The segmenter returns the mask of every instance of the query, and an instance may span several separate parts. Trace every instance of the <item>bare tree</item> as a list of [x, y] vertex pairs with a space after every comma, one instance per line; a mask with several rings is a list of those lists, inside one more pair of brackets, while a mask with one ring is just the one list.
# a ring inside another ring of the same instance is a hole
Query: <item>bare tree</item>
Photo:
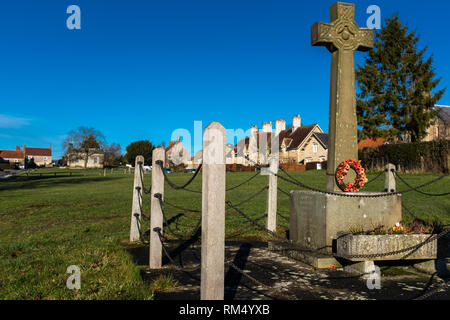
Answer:
[[120, 161], [121, 153], [121, 146], [118, 144], [112, 143], [114, 144], [109, 145], [105, 147], [105, 154], [104, 158], [105, 164], [111, 166], [115, 165]]
[[96, 153], [104, 151], [106, 147], [106, 143], [104, 135], [99, 131], [93, 128], [80, 126], [75, 130], [70, 131], [67, 136], [63, 143], [63, 148], [65, 151], [65, 156], [68, 161], [73, 161], [83, 159], [85, 169], [87, 166], [88, 160], [90, 156]]

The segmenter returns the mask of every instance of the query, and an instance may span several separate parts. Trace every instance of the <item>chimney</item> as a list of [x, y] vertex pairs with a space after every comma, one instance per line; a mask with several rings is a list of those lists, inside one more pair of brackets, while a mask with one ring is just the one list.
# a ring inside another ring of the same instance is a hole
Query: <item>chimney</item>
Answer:
[[296, 115], [298, 116], [294, 116], [293, 119], [292, 124], [293, 130], [294, 132], [297, 128], [301, 127], [301, 119], [300, 115]]
[[21, 150], [20, 146], [16, 146], [16, 151], [21, 151]]
[[252, 125], [251, 128], [251, 135], [255, 134], [256, 135], [258, 131], [258, 127], [256, 125]]
[[264, 122], [263, 125], [263, 132], [267, 133], [271, 133], [272, 131], [272, 123], [270, 122]]
[[285, 120], [279, 119], [281, 120], [276, 120], [276, 127], [275, 131], [276, 135], [279, 135], [280, 132], [286, 130], [286, 124]]

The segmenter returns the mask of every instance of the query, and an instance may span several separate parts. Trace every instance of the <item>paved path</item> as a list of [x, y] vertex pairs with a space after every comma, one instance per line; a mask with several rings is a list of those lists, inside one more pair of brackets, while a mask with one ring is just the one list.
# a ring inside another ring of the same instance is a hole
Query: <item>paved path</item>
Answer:
[[[382, 275], [380, 290], [368, 290], [367, 281], [339, 269], [317, 270], [307, 265], [284, 256], [277, 252], [268, 251], [265, 243], [247, 242], [227, 242], [226, 249], [226, 260], [231, 261], [247, 274], [261, 283], [256, 283], [230, 267], [226, 267], [225, 282], [225, 300], [264, 300], [269, 299], [292, 300], [408, 300], [416, 298], [426, 291], [442, 286], [443, 280], [417, 271], [411, 267], [403, 268], [406, 274], [396, 275]], [[180, 299], [184, 300], [199, 299], [200, 281], [200, 270], [189, 272], [182, 272], [172, 267], [168, 260], [164, 259], [163, 263], [164, 268], [160, 270], [146, 270], [141, 273], [144, 281], [150, 283], [160, 275], [171, 273], [180, 285], [176, 290], [169, 292], [158, 292], [154, 298], [163, 300]], [[179, 247], [173, 243], [170, 248], [172, 258], [188, 269], [199, 265], [200, 257], [200, 247], [191, 245]], [[430, 299], [450, 299], [450, 289], [433, 295]], [[145, 265], [145, 257], [141, 257], [141, 263]], [[135, 250], [134, 255], [139, 253]]]

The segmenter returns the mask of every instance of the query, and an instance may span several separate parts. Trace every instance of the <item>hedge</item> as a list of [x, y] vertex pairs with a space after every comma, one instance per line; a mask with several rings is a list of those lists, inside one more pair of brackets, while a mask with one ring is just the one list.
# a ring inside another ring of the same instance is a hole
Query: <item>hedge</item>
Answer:
[[409, 143], [389, 144], [380, 146], [376, 148], [366, 148], [359, 152], [359, 158], [366, 169], [378, 170], [382, 170], [386, 164], [391, 163], [397, 166], [397, 170], [405, 172], [418, 172], [449, 173], [449, 168], [450, 156], [449, 152], [450, 148], [450, 140], [438, 140], [439, 141]]

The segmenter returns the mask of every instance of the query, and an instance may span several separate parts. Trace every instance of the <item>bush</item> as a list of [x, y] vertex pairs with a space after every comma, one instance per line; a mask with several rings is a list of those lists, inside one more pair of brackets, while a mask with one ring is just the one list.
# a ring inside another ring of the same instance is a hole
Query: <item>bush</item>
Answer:
[[383, 145], [376, 148], [366, 148], [359, 152], [359, 158], [362, 162], [363, 166], [367, 169], [381, 170], [389, 163], [396, 165], [398, 170], [410, 172], [431, 172], [438, 173], [442, 172], [446, 173], [449, 172], [449, 160], [450, 140], [437, 140], [439, 141], [390, 144]]

